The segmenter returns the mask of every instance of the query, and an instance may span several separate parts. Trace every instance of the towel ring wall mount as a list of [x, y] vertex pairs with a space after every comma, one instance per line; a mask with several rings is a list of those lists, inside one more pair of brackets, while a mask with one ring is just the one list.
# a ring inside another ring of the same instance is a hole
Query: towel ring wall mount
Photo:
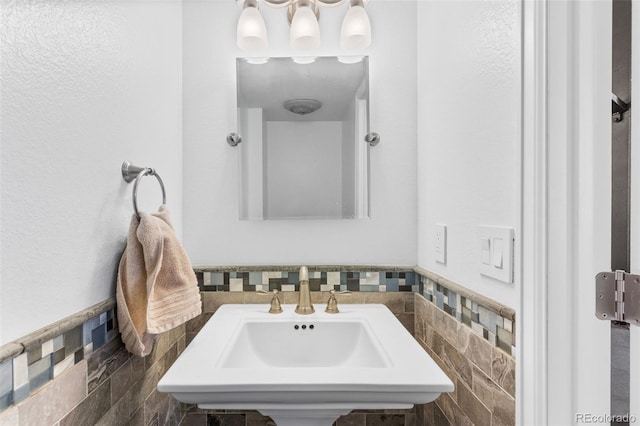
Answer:
[[162, 193], [162, 204], [166, 204], [166, 191], [162, 179], [153, 168], [137, 166], [128, 161], [124, 161], [121, 167], [122, 176], [126, 183], [130, 183], [134, 180], [133, 193], [133, 197], [132, 195], [134, 211], [139, 220], [140, 216], [137, 204], [137, 191], [140, 180], [145, 176], [155, 176], [160, 185]]

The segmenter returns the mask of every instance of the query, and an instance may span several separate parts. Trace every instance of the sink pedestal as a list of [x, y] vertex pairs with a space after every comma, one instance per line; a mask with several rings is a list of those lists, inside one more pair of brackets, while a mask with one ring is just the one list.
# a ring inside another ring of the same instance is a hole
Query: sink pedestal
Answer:
[[339, 417], [347, 414], [353, 410], [349, 409], [259, 409], [258, 411], [263, 415], [271, 417], [277, 426], [331, 426]]

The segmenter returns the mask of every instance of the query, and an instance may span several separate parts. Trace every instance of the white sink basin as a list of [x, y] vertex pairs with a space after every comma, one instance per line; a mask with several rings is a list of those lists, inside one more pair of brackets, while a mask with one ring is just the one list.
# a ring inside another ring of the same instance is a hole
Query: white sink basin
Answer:
[[366, 322], [351, 320], [336, 321], [332, 319], [316, 318], [301, 323], [299, 318], [279, 318], [270, 321], [242, 320], [238, 332], [221, 357], [220, 368], [245, 368], [249, 365], [253, 368], [329, 368], [333, 367], [348, 368], [383, 368], [392, 365], [384, 351], [369, 329]]
[[358, 305], [342, 304], [338, 314], [326, 314], [323, 305], [314, 305], [316, 312], [310, 315], [299, 315], [294, 312], [295, 305], [283, 305], [284, 314], [268, 314], [266, 305], [223, 305], [207, 323], [158, 383], [158, 391], [171, 393], [179, 401], [195, 404], [206, 409], [252, 409], [272, 417], [279, 426], [331, 425], [338, 417], [356, 409], [399, 409], [433, 401], [440, 393], [454, 391], [454, 385], [385, 305], [374, 304]]

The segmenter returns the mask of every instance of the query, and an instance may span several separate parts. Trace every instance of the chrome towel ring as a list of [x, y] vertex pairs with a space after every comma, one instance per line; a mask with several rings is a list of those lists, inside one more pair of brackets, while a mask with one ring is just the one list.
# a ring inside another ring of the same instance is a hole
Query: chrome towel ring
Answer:
[[162, 179], [153, 168], [135, 166], [130, 161], [124, 161], [121, 168], [123, 179], [128, 183], [134, 181], [133, 192], [133, 203], [134, 211], [138, 219], [140, 219], [137, 203], [137, 191], [140, 180], [145, 176], [155, 176], [159, 183], [162, 191], [162, 204], [166, 204], [166, 191]]

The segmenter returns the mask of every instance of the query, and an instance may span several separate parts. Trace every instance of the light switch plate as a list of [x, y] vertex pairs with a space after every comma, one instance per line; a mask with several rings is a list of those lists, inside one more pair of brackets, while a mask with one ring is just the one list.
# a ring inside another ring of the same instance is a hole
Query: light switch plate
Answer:
[[[513, 283], [514, 239], [514, 232], [513, 228], [507, 227], [485, 226], [479, 226], [479, 252], [478, 257], [479, 271], [482, 275], [490, 277], [506, 283]], [[489, 253], [486, 253], [486, 240], [490, 241]], [[487, 263], [487, 254], [490, 261]]]
[[446, 225], [440, 224], [436, 224], [434, 234], [434, 244], [435, 260], [439, 263], [446, 264], [447, 238]]

